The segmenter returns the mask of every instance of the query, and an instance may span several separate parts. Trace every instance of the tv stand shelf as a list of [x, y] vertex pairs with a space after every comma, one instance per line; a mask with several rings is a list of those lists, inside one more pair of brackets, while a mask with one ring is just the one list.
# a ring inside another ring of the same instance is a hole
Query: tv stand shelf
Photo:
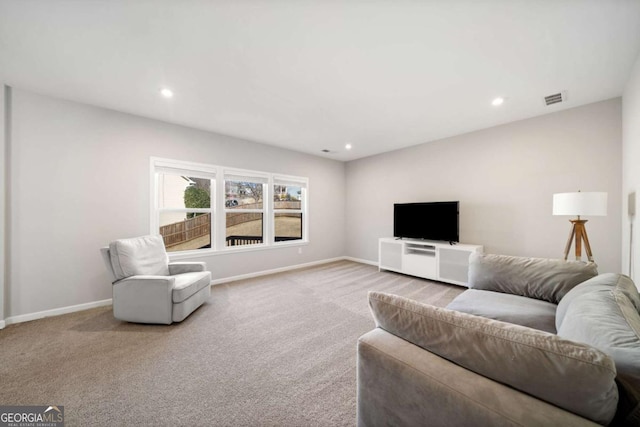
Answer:
[[408, 243], [405, 246], [405, 250], [407, 254], [421, 254], [427, 256], [431, 256], [436, 257], [436, 247], [431, 245], [424, 245]]
[[469, 263], [469, 255], [474, 252], [483, 253], [483, 245], [457, 244], [452, 245], [446, 242], [438, 242], [422, 240], [387, 238], [380, 238], [379, 243], [379, 269], [393, 271], [414, 276], [460, 285], [467, 286], [467, 282]]

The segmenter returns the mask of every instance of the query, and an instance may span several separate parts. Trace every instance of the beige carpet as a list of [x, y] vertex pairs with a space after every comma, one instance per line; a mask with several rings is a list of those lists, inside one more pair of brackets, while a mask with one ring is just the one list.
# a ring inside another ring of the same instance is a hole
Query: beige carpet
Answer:
[[356, 404], [356, 338], [374, 327], [367, 305], [367, 291], [376, 290], [398, 294], [440, 306], [449, 302], [464, 289], [387, 272], [378, 272], [377, 267], [346, 261], [340, 262], [214, 286], [211, 299], [182, 323], [166, 326], [128, 324], [113, 319], [110, 306], [11, 326], [0, 331], [0, 405], [64, 405], [67, 425], [246, 426], [338, 426], [355, 424]]

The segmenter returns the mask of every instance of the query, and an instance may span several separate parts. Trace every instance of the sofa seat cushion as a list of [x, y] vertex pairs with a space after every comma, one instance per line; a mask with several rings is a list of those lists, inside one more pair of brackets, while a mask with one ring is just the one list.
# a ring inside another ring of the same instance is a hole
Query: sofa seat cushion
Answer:
[[169, 275], [168, 258], [162, 237], [149, 235], [147, 236], [125, 239], [120, 239], [110, 243], [109, 250], [111, 262], [116, 279], [119, 280], [132, 276], [141, 275], [150, 275], [165, 276]]
[[174, 303], [179, 303], [187, 299], [202, 289], [211, 284], [211, 273], [208, 271], [199, 272], [185, 273], [173, 276], [175, 278], [175, 282], [172, 293], [172, 299]]
[[542, 300], [557, 304], [575, 286], [597, 275], [597, 266], [594, 262], [587, 263], [576, 261], [567, 261], [551, 259], [521, 257], [472, 253], [470, 258], [468, 287], [474, 289], [500, 292]]
[[555, 321], [557, 305], [548, 302], [525, 297], [497, 292], [469, 289], [458, 296], [446, 307], [448, 309], [520, 325], [552, 333], [556, 333]]
[[588, 345], [564, 339], [556, 335], [517, 325], [423, 304], [403, 297], [376, 292], [369, 292], [369, 304], [377, 326], [395, 335], [476, 373], [507, 385], [606, 426], [613, 418], [618, 404], [618, 393], [615, 381], [616, 372], [613, 360], [603, 352]]

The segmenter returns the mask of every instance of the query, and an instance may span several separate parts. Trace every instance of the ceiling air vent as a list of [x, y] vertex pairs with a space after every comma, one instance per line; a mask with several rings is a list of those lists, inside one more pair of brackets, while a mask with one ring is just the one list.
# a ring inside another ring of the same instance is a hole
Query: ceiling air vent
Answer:
[[544, 97], [545, 104], [548, 106], [554, 104], [560, 103], [566, 101], [566, 92], [560, 92], [555, 94], [554, 94]]

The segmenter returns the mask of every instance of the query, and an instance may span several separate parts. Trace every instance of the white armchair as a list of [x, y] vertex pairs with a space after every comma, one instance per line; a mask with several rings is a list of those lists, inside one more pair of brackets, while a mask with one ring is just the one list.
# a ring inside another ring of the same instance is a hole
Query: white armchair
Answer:
[[162, 236], [145, 236], [135, 238], [115, 240], [107, 247], [101, 248], [101, 254], [113, 281], [113, 313], [115, 318], [129, 322], [169, 324], [182, 321], [210, 297], [211, 272], [205, 270], [207, 265], [202, 262], [191, 262], [169, 263]]

